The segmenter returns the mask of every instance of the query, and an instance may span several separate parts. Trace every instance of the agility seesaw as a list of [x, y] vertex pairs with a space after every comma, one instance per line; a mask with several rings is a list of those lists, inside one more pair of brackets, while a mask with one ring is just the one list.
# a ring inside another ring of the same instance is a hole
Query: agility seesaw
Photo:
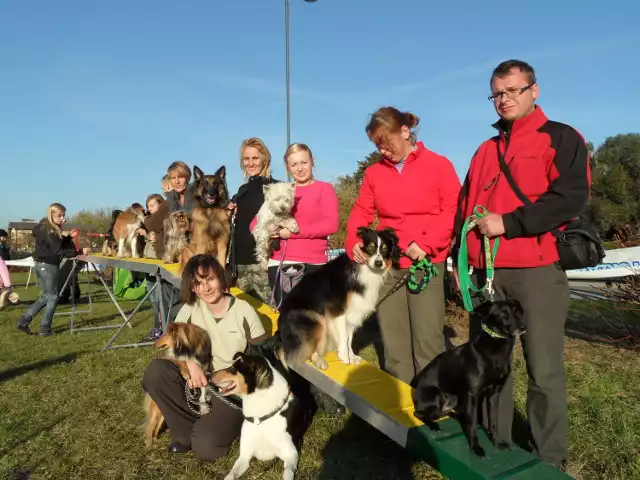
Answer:
[[[339, 361], [335, 352], [330, 352], [325, 358], [329, 366], [327, 370], [318, 370], [309, 361], [296, 370], [299, 374], [381, 432], [449, 478], [475, 480], [502, 479], [525, 480], [557, 480], [573, 478], [513, 444], [509, 450], [501, 451], [494, 447], [483, 430], [479, 431], [480, 443], [486, 453], [485, 458], [480, 459], [471, 452], [466, 439], [457, 421], [446, 417], [437, 422], [441, 430], [433, 431], [414, 416], [410, 385], [398, 380], [372, 364], [365, 361], [358, 365], [346, 365]], [[163, 264], [160, 260], [142, 259], [120, 259], [99, 255], [77, 256], [77, 260], [93, 264], [100, 264], [152, 274], [179, 287], [178, 264]], [[250, 303], [258, 312], [266, 331], [274, 333], [277, 329], [278, 312], [238, 289], [232, 289], [231, 294]], [[117, 335], [138, 309], [139, 304], [104, 348], [126, 347], [112, 345]], [[146, 344], [136, 344], [128, 346], [140, 346]]]

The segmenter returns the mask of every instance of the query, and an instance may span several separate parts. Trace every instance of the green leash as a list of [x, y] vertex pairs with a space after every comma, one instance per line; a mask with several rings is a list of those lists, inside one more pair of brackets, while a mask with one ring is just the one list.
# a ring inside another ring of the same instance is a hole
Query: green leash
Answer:
[[[419, 293], [427, 287], [432, 277], [438, 276], [439, 272], [428, 257], [424, 257], [421, 261], [414, 261], [412, 265], [409, 269], [409, 277], [407, 283], [408, 290], [412, 293]], [[424, 273], [420, 282], [418, 282], [416, 273], [419, 271], [423, 271]]]
[[486, 292], [490, 295], [490, 300], [493, 301], [494, 294], [493, 283], [495, 273], [494, 266], [500, 238], [496, 238], [492, 249], [488, 237], [483, 234], [483, 240], [485, 256], [486, 282], [484, 286], [480, 287], [476, 287], [473, 283], [468, 262], [468, 254], [467, 237], [468, 233], [476, 227], [478, 220], [486, 216], [488, 212], [485, 207], [479, 205], [473, 208], [473, 215], [467, 218], [462, 229], [461, 242], [459, 249], [457, 262], [459, 282], [465, 310], [472, 313], [473, 307], [470, 292]]

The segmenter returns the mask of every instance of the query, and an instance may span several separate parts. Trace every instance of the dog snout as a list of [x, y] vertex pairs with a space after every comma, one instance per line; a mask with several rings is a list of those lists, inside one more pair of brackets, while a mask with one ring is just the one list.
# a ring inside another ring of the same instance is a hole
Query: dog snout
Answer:
[[377, 268], [382, 268], [383, 264], [383, 262], [380, 258], [374, 260], [374, 267]]

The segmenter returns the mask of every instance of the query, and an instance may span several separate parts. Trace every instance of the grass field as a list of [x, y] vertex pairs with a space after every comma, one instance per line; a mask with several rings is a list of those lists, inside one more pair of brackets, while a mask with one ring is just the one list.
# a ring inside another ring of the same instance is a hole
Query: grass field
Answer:
[[[143, 370], [155, 353], [151, 348], [99, 351], [115, 331], [108, 330], [68, 334], [69, 316], [55, 316], [53, 329], [59, 334], [50, 338], [28, 337], [15, 330], [16, 319], [39, 292], [36, 287], [16, 287], [24, 303], [0, 311], [0, 479], [148, 479], [155, 478], [199, 480], [223, 479], [237, 456], [237, 441], [227, 458], [208, 464], [200, 462], [191, 455], [168, 455], [169, 435], [165, 433], [157, 444], [146, 452], [143, 446], [142, 424], [144, 419], [140, 381]], [[567, 328], [566, 362], [570, 416], [570, 473], [578, 479], [640, 479], [640, 352], [629, 339], [615, 342], [623, 330], [640, 337], [639, 312], [613, 309], [601, 303], [575, 302]], [[305, 438], [297, 479], [433, 479], [442, 477], [423, 463], [411, 458], [405, 451], [356, 417], [348, 415], [334, 416], [318, 413]], [[118, 323], [120, 317], [100, 285], [93, 284], [94, 302], [92, 314], [82, 314], [81, 325]], [[134, 328], [124, 330], [117, 343], [141, 340], [151, 327], [152, 313], [148, 306], [134, 320]], [[244, 478], [271, 480], [282, 478], [282, 463], [254, 461]], [[518, 408], [523, 409], [526, 383], [522, 354], [518, 350], [515, 361]], [[454, 344], [465, 340], [465, 319], [454, 315], [449, 321]], [[369, 345], [362, 355], [370, 361], [376, 361], [374, 349]], [[13, 274], [14, 284], [27, 278], [21, 274]], [[133, 309], [135, 302], [124, 302], [124, 311]], [[31, 328], [37, 330], [38, 315]], [[516, 440], [526, 443], [526, 434]], [[59, 313], [70, 308], [60, 306]]]

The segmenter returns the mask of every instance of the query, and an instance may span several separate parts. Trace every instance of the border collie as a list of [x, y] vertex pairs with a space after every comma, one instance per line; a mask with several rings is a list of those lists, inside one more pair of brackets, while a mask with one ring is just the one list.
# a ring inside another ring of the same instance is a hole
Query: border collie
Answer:
[[254, 457], [262, 461], [268, 461], [278, 457], [284, 462], [284, 480], [293, 480], [298, 462], [299, 452], [304, 434], [311, 422], [313, 414], [299, 395], [294, 395], [285, 376], [275, 367], [277, 360], [273, 359], [274, 365], [265, 356], [253, 355], [238, 352], [234, 356], [234, 362], [231, 367], [215, 372], [212, 378], [212, 382], [223, 396], [235, 394], [242, 399], [244, 420], [241, 431], [239, 456], [225, 480], [235, 480], [245, 473]]
[[322, 358], [328, 351], [336, 349], [340, 360], [346, 364], [358, 364], [363, 360], [352, 351], [353, 332], [375, 311], [380, 290], [390, 269], [399, 259], [398, 237], [393, 229], [378, 231], [361, 226], [356, 233], [364, 245], [363, 251], [369, 260], [364, 264], [358, 264], [344, 254], [306, 275], [302, 279], [284, 300], [281, 306], [277, 332], [282, 346], [282, 360], [286, 367], [298, 365], [309, 359], [320, 369], [325, 370], [329, 364]]

